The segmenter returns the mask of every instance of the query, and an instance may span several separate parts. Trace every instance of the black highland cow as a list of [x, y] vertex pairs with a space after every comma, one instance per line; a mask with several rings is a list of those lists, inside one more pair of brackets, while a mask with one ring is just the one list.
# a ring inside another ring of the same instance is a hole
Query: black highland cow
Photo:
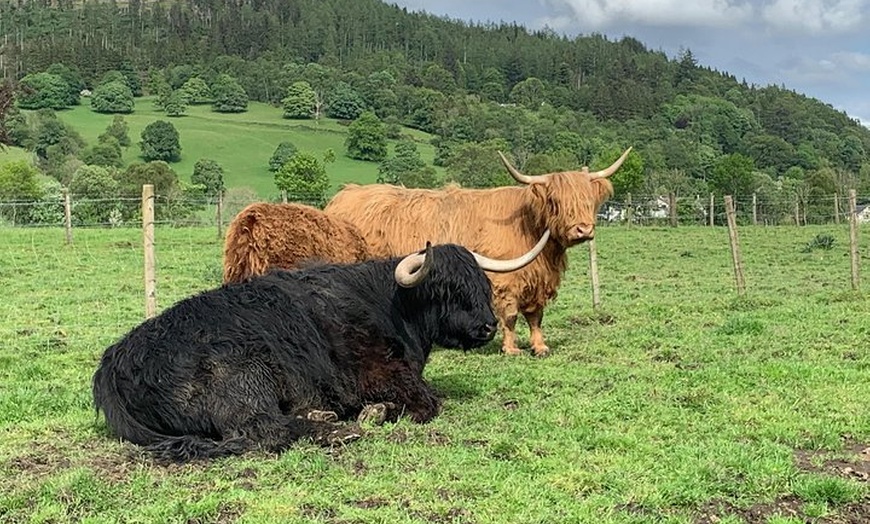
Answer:
[[432, 345], [465, 349], [482, 346], [494, 336], [497, 321], [491, 308], [491, 287], [483, 271], [513, 271], [531, 262], [541, 250], [550, 234], [546, 233], [537, 246], [524, 256], [510, 261], [491, 260], [454, 245], [439, 245], [401, 259], [373, 260], [351, 265], [323, 265], [290, 271], [276, 270], [245, 283], [229, 284], [180, 301], [156, 317], [148, 319], [106, 350], [93, 379], [95, 407], [103, 412], [111, 430], [121, 438], [145, 447], [160, 460], [180, 461], [237, 454], [256, 449], [279, 453], [300, 438], [310, 438], [323, 446], [345, 441], [352, 432], [332, 421], [353, 419], [368, 405], [375, 404], [388, 411], [390, 421], [403, 414], [422, 424], [437, 415], [441, 403], [422, 376]]

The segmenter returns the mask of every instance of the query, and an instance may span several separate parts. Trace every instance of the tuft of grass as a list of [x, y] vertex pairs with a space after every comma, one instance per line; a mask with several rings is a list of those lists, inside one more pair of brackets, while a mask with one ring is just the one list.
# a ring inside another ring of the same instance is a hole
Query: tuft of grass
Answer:
[[852, 481], [830, 476], [818, 476], [804, 475], [797, 479], [793, 488], [794, 494], [807, 503], [818, 504], [828, 504], [836, 506], [860, 500], [865, 494], [864, 487]]
[[736, 316], [734, 317], [729, 317], [718, 330], [722, 335], [761, 335], [764, 331], [764, 324], [758, 319], [747, 316]]
[[805, 253], [809, 253], [817, 249], [826, 250], [830, 250], [834, 247], [835, 239], [833, 235], [826, 233], [819, 233], [812, 240], [807, 243], [801, 252]]

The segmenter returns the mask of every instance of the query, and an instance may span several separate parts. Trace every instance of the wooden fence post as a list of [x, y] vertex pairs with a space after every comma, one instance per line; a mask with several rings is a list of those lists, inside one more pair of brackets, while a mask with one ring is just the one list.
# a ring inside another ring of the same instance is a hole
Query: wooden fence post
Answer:
[[600, 286], [597, 262], [597, 250], [594, 238], [588, 241], [589, 249], [590, 278], [592, 285], [593, 309], [597, 310], [600, 305]]
[[155, 261], [154, 242], [154, 186], [150, 184], [145, 184], [142, 190], [142, 215], [144, 254], [145, 305], [145, 315], [146, 319], [154, 316], [157, 310], [156, 291]]
[[64, 210], [65, 243], [69, 245], [73, 241], [72, 237], [71, 216], [71, 197], [67, 188], [63, 188]]
[[714, 218], [714, 193], [711, 192], [710, 196], [709, 211], [709, 224], [712, 228], [713, 227], [715, 223]]
[[801, 225], [800, 208], [799, 196], [795, 196], [795, 207], [794, 209], [796, 225], [799, 226]]
[[738, 294], [743, 295], [745, 291], [745, 285], [738, 239], [734, 206], [732, 196], [727, 195], [724, 197], [726, 210], [727, 219], [734, 271]]
[[858, 220], [856, 208], [856, 190], [852, 189], [849, 193], [850, 225], [850, 247], [851, 269], [851, 281], [853, 290], [858, 290], [859, 286], [859, 267], [858, 244]]
[[677, 207], [676, 194], [673, 192], [669, 192], [669, 203], [670, 225], [675, 228], [678, 224], [677, 217]]
[[223, 238], [222, 229], [222, 219], [223, 197], [223, 191], [219, 191], [218, 194], [216, 204], [216, 218], [217, 232], [217, 236], [219, 240]]
[[752, 223], [753, 225], [757, 225], [757, 195], [754, 191], [752, 197]]
[[834, 214], [835, 224], [840, 224], [839, 198], [837, 193], [835, 193], [834, 196]]
[[631, 227], [632, 221], [633, 223], [633, 218], [634, 212], [632, 204], [632, 197], [631, 193], [627, 193], [626, 198], [626, 216], [628, 223], [628, 227]]

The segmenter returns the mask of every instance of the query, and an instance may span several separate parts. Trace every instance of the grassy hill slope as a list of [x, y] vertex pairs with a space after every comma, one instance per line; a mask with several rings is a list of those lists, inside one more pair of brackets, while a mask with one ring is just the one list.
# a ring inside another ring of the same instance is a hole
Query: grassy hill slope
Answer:
[[[141, 161], [138, 144], [142, 130], [151, 122], [162, 119], [171, 122], [179, 132], [182, 150], [182, 160], [171, 165], [183, 179], [189, 180], [195, 162], [201, 158], [211, 158], [223, 166], [227, 188], [247, 186], [255, 190], [261, 197], [266, 198], [277, 194], [272, 175], [268, 170], [268, 161], [278, 144], [283, 141], [290, 141], [300, 149], [320, 155], [331, 147], [335, 153], [335, 162], [326, 167], [334, 189], [347, 182], [372, 183], [377, 177], [377, 163], [352, 160], [345, 155], [344, 143], [348, 128], [331, 119], [300, 121], [283, 119], [281, 109], [263, 103], [251, 102], [247, 112], [239, 114], [224, 114], [212, 112], [210, 106], [191, 106], [184, 117], [170, 118], [154, 108], [151, 97], [136, 98], [135, 112], [124, 117], [128, 124], [132, 144], [124, 153], [125, 164]], [[89, 144], [95, 144], [98, 137], [112, 121], [113, 115], [99, 114], [91, 111], [87, 101], [83, 99], [83, 105], [58, 113], [59, 117], [78, 131]], [[431, 163], [435, 152], [429, 141], [430, 135], [405, 128], [404, 133], [413, 136], [418, 142], [418, 148], [424, 161]]]

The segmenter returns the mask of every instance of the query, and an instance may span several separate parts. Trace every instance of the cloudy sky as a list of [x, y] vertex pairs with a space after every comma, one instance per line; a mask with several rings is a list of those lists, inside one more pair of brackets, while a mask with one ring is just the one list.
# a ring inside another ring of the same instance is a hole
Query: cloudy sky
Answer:
[[534, 29], [546, 26], [571, 36], [596, 32], [614, 39], [627, 35], [638, 39], [651, 49], [664, 51], [670, 57], [675, 57], [681, 48], [690, 48], [700, 64], [733, 74], [737, 79], [760, 85], [777, 84], [821, 100], [870, 126], [870, 0], [386, 0], [400, 6], [463, 20], [517, 22]]

